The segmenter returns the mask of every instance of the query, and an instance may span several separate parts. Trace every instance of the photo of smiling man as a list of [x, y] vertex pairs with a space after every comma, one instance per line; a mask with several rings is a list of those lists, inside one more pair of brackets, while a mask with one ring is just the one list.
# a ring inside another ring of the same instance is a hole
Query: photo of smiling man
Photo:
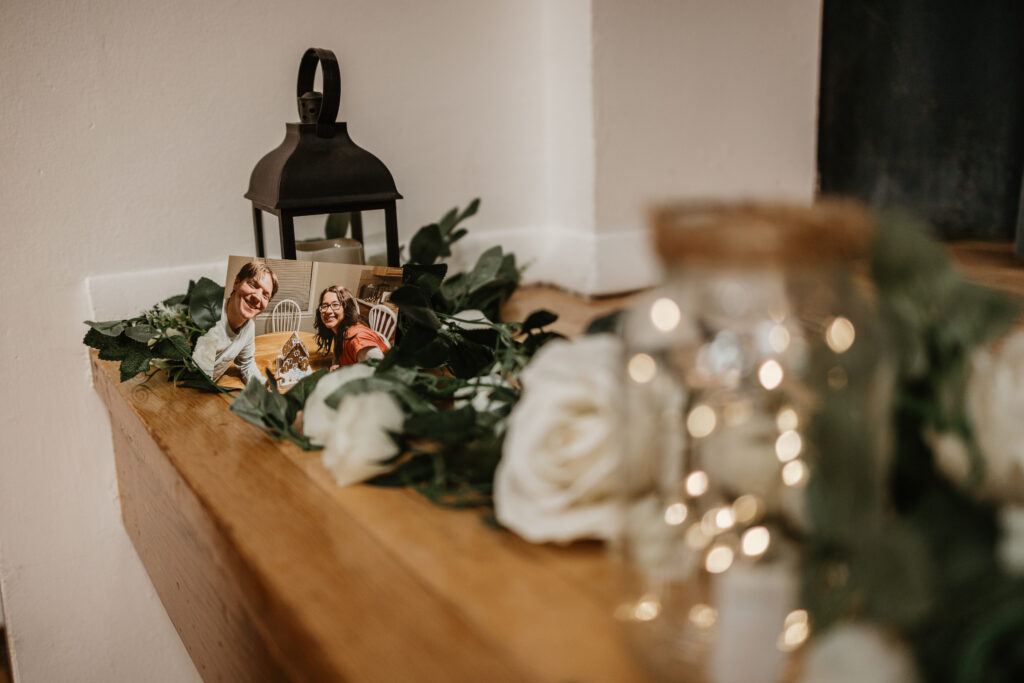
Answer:
[[244, 264], [236, 275], [230, 295], [224, 304], [220, 320], [196, 342], [193, 357], [199, 367], [216, 382], [233, 363], [240, 369], [246, 383], [252, 378], [265, 381], [255, 361], [255, 326], [253, 318], [263, 312], [277, 291], [279, 285], [277, 277], [266, 264], [254, 260]]

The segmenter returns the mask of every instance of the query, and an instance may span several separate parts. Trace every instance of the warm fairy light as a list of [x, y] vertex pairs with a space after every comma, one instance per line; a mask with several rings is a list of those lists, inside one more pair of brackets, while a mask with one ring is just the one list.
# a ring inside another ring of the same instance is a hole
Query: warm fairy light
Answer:
[[709, 406], [705, 404], [699, 404], [690, 411], [687, 417], [687, 428], [689, 432], [693, 437], [698, 438], [706, 437], [714, 430], [717, 421], [714, 410]]
[[784, 628], [777, 641], [777, 648], [784, 652], [790, 652], [796, 649], [806, 641], [810, 634], [810, 628], [808, 622], [804, 621], [795, 621]]
[[652, 322], [657, 329], [664, 332], [669, 332], [677, 327], [681, 319], [681, 315], [679, 307], [672, 299], [662, 297], [656, 300], [651, 306], [650, 315]]
[[688, 475], [685, 481], [685, 488], [688, 494], [694, 497], [699, 496], [707, 491], [709, 483], [707, 474], [703, 471], [697, 470]]
[[643, 384], [652, 380], [656, 373], [656, 364], [654, 359], [648, 354], [640, 353], [634, 355], [628, 363], [627, 370], [630, 377], [633, 381], [639, 384]]
[[769, 346], [777, 353], [783, 353], [789, 346], [791, 339], [790, 334], [787, 328], [780, 324], [775, 324], [769, 332], [768, 337]]
[[632, 617], [639, 621], [650, 621], [654, 619], [660, 614], [661, 608], [661, 604], [656, 598], [645, 596], [639, 600], [633, 610]]
[[744, 532], [741, 542], [742, 551], [746, 556], [755, 557], [762, 555], [767, 549], [770, 543], [770, 535], [768, 529], [763, 526], [757, 526], [751, 528]]
[[683, 523], [687, 517], [688, 513], [688, 509], [684, 503], [680, 502], [676, 502], [667, 507], [664, 514], [664, 518], [666, 523], [673, 526], [677, 526]]
[[730, 507], [724, 507], [717, 510], [714, 518], [716, 526], [722, 530], [726, 530], [732, 527], [736, 521]]
[[800, 484], [804, 481], [807, 472], [806, 467], [801, 460], [795, 460], [786, 464], [782, 469], [782, 480], [788, 486], [796, 486]]
[[782, 381], [784, 373], [781, 365], [776, 360], [772, 359], [762, 364], [758, 371], [759, 380], [763, 387], [768, 390], [776, 389]]
[[701, 550], [711, 543], [711, 537], [703, 532], [701, 525], [694, 523], [687, 529], [684, 540], [687, 546], [694, 550]]
[[855, 339], [855, 328], [851, 321], [844, 317], [840, 316], [833, 319], [826, 329], [825, 338], [827, 344], [832, 351], [838, 354], [844, 353], [851, 347]]
[[734, 556], [733, 550], [727, 546], [719, 545], [712, 548], [708, 553], [705, 562], [705, 567], [708, 572], [717, 574], [724, 572], [729, 569], [733, 562]]
[[709, 538], [718, 534], [720, 530], [717, 521], [717, 514], [718, 510], [715, 507], [705, 513], [701, 519], [700, 526], [702, 533]]
[[776, 455], [780, 462], [789, 462], [798, 456], [802, 449], [802, 440], [799, 434], [795, 431], [790, 430], [782, 433], [777, 439], [775, 445], [775, 449]]
[[737, 498], [732, 505], [733, 516], [737, 523], [746, 524], [754, 521], [759, 516], [761, 509], [761, 505], [757, 497], [749, 494], [744, 494]]
[[808, 623], [808, 614], [806, 610], [802, 609], [797, 609], [788, 613], [784, 621], [784, 627], [788, 627], [795, 623]]
[[698, 603], [689, 610], [688, 616], [690, 621], [699, 628], [706, 629], [712, 627], [717, 620], [718, 613], [716, 609], [706, 604]]
[[799, 420], [797, 412], [791, 407], [785, 407], [778, 411], [776, 418], [776, 425], [780, 432], [795, 430], [799, 425]]

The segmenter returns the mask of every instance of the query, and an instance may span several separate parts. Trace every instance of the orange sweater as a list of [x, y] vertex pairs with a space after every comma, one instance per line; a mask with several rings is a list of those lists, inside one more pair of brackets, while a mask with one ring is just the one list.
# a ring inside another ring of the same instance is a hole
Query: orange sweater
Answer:
[[336, 361], [343, 366], [351, 365], [357, 363], [359, 352], [366, 348], [375, 347], [380, 349], [383, 354], [388, 350], [386, 344], [378, 334], [362, 323], [353, 324], [344, 332], [343, 341], [337, 350]]

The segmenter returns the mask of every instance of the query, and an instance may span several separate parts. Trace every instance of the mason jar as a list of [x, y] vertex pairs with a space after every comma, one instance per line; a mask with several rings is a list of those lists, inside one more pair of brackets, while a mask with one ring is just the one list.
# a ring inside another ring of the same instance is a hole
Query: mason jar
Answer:
[[[841, 529], [842, 501], [827, 500], [825, 478], [843, 477], [849, 462], [881, 461], [885, 456], [891, 375], [885, 356], [866, 266], [871, 221], [859, 205], [834, 200], [807, 207], [772, 204], [691, 203], [660, 209], [653, 217], [655, 244], [668, 272], [663, 285], [641, 297], [625, 318], [625, 416], [622, 479], [625, 523], [621, 549], [632, 581], [617, 614], [633, 648], [657, 680], [752, 683], [795, 679], [801, 651], [815, 632], [812, 603], [817, 593], [842, 587], [842, 572], [826, 581], [805, 572], [809, 533]], [[882, 469], [868, 467], [855, 477], [874, 476]]]

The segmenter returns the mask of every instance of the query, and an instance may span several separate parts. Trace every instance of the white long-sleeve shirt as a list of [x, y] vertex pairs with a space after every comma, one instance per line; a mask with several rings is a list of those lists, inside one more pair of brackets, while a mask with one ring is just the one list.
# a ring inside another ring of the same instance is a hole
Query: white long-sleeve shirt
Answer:
[[221, 377], [233, 363], [240, 369], [247, 383], [253, 377], [262, 382], [263, 378], [254, 360], [255, 348], [255, 323], [251, 320], [246, 321], [237, 333], [232, 330], [226, 319], [226, 314], [222, 311], [221, 319], [197, 341], [193, 353], [193, 357], [199, 367], [215, 381]]

